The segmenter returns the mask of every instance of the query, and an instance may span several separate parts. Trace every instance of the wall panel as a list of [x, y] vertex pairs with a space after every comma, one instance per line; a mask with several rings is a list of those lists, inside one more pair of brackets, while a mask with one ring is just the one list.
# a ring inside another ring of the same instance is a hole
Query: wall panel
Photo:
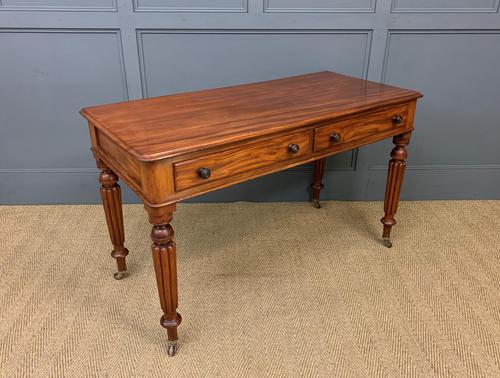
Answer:
[[20, 29], [14, 30], [0, 30], [0, 49], [3, 53], [0, 62], [0, 123], [2, 127], [2, 145], [0, 149], [0, 169], [7, 169], [93, 167], [94, 163], [89, 153], [88, 130], [77, 111], [84, 106], [127, 99], [126, 83], [124, 75], [119, 32], [115, 31], [53, 30]]
[[[415, 118], [416, 128], [410, 150], [412, 165], [432, 167], [435, 163], [440, 166], [481, 165], [500, 164], [500, 150], [497, 138], [489, 138], [499, 132], [498, 123], [500, 119], [500, 76], [498, 72], [500, 57], [500, 31], [390, 31], [388, 38], [386, 55], [382, 80], [386, 83], [420, 89], [425, 96], [419, 101]], [[383, 151], [387, 151], [386, 145], [376, 145], [372, 159], [374, 166], [385, 162]]]
[[366, 77], [371, 31], [334, 31], [330, 30], [308, 31], [203, 31], [188, 30], [180, 31], [156, 30], [140, 30], [138, 34], [141, 66], [143, 75], [143, 93], [145, 97], [156, 96], [183, 91], [197, 90], [296, 75], [322, 70], [332, 70], [360, 77]]
[[0, 10], [12, 10], [35, 11], [116, 11], [117, 8], [115, 0], [0, 0]]
[[246, 12], [248, 4], [246, 0], [213, 0], [209, 1], [197, 0], [134, 0], [134, 7], [136, 11], [167, 12]]
[[266, 12], [375, 12], [375, 0], [297, 0], [264, 0], [264, 8]]
[[[301, 74], [319, 70], [332, 70], [360, 77], [366, 77], [371, 37], [371, 31], [353, 31], [349, 32], [329, 30], [317, 31], [184, 31], [152, 31], [144, 30], [138, 32], [143, 78], [143, 89], [145, 97], [231, 85]], [[347, 152], [329, 159], [328, 169], [354, 169], [356, 152]], [[309, 171], [310, 166], [304, 168]]]
[[392, 0], [392, 9], [393, 12], [441, 12], [498, 12], [499, 0], [478, 0], [474, 1], [468, 0]]

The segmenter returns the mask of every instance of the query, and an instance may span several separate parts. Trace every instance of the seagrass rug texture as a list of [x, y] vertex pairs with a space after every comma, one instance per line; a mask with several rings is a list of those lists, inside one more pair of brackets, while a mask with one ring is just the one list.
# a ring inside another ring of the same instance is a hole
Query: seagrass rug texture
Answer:
[[0, 301], [0, 375], [4, 377], [398, 377], [500, 377], [500, 201], [451, 201], [443, 202], [402, 202], [393, 232], [394, 247], [388, 250], [380, 241], [382, 202], [325, 202], [319, 211], [307, 203], [277, 203], [193, 204], [179, 205], [174, 217], [177, 245], [181, 323], [178, 355], [170, 359], [166, 353], [166, 336], [159, 325], [160, 311], [150, 251], [150, 226], [141, 205], [124, 206], [129, 275], [121, 281], [113, 280], [114, 263], [101, 206], [60, 206], [0, 207]]

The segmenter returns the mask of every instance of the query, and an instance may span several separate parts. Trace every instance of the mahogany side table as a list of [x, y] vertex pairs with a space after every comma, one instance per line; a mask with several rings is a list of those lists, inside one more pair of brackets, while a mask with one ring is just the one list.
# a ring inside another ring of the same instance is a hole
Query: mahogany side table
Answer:
[[197, 195], [309, 162], [314, 162], [312, 189], [312, 203], [318, 208], [326, 157], [390, 137], [395, 145], [389, 164], [385, 196], [382, 239], [387, 247], [392, 247], [390, 234], [395, 218], [407, 156], [406, 148], [413, 130], [413, 121], [417, 99], [423, 95], [418, 92], [328, 72], [310, 74], [262, 82], [84, 108], [80, 113], [88, 120], [93, 154], [101, 171], [99, 179], [101, 195], [113, 249], [111, 254], [117, 261], [118, 269], [114, 276], [117, 280], [125, 275], [127, 251], [125, 245], [119, 177], [143, 200], [151, 225], [152, 253], [162, 313], [161, 324], [168, 333], [168, 356], [176, 353], [178, 335], [177, 328], [182, 320], [178, 312], [178, 293], [174, 232], [171, 223], [177, 202]]

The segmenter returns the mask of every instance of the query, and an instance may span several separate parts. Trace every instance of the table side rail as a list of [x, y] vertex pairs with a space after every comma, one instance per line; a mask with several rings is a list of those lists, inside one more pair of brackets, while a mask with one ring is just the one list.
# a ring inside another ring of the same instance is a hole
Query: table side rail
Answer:
[[[257, 138], [250, 140], [240, 141], [224, 146], [189, 153], [171, 158], [167, 158], [152, 162], [141, 161], [112, 140], [108, 135], [99, 133], [99, 129], [95, 129], [97, 143], [93, 148], [94, 155], [103, 161], [150, 207], [160, 207], [177, 202], [252, 179], [291, 168], [381, 140], [412, 131], [416, 100], [383, 107], [351, 117], [354, 123], [357, 118], [386, 109], [390, 109], [407, 105], [409, 110], [405, 115], [405, 121], [402, 126], [379, 130], [375, 133], [345, 141], [325, 149], [318, 150], [314, 144], [318, 130], [335, 125], [336, 121], [308, 125], [304, 127]], [[307, 131], [312, 132], [312, 148], [306, 153], [299, 156], [281, 160], [242, 172], [233, 172], [219, 179], [194, 185], [175, 189], [175, 183], [176, 179], [175, 164], [214, 154], [222, 153], [239, 147], [243, 148], [259, 141], [264, 142], [276, 138], [280, 138]], [[344, 118], [341, 122], [350, 121]]]

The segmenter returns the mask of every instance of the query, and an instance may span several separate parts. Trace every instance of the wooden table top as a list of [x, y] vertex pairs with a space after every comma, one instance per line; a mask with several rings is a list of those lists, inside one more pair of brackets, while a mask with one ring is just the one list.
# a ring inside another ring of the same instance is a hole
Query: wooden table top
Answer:
[[330, 72], [320, 72], [310, 74], [262, 82], [151, 98], [84, 108], [80, 113], [99, 129], [140, 160], [147, 161], [156, 160], [206, 148], [295, 128], [306, 125], [347, 116], [351, 114], [421, 97], [419, 92], [381, 84]]

